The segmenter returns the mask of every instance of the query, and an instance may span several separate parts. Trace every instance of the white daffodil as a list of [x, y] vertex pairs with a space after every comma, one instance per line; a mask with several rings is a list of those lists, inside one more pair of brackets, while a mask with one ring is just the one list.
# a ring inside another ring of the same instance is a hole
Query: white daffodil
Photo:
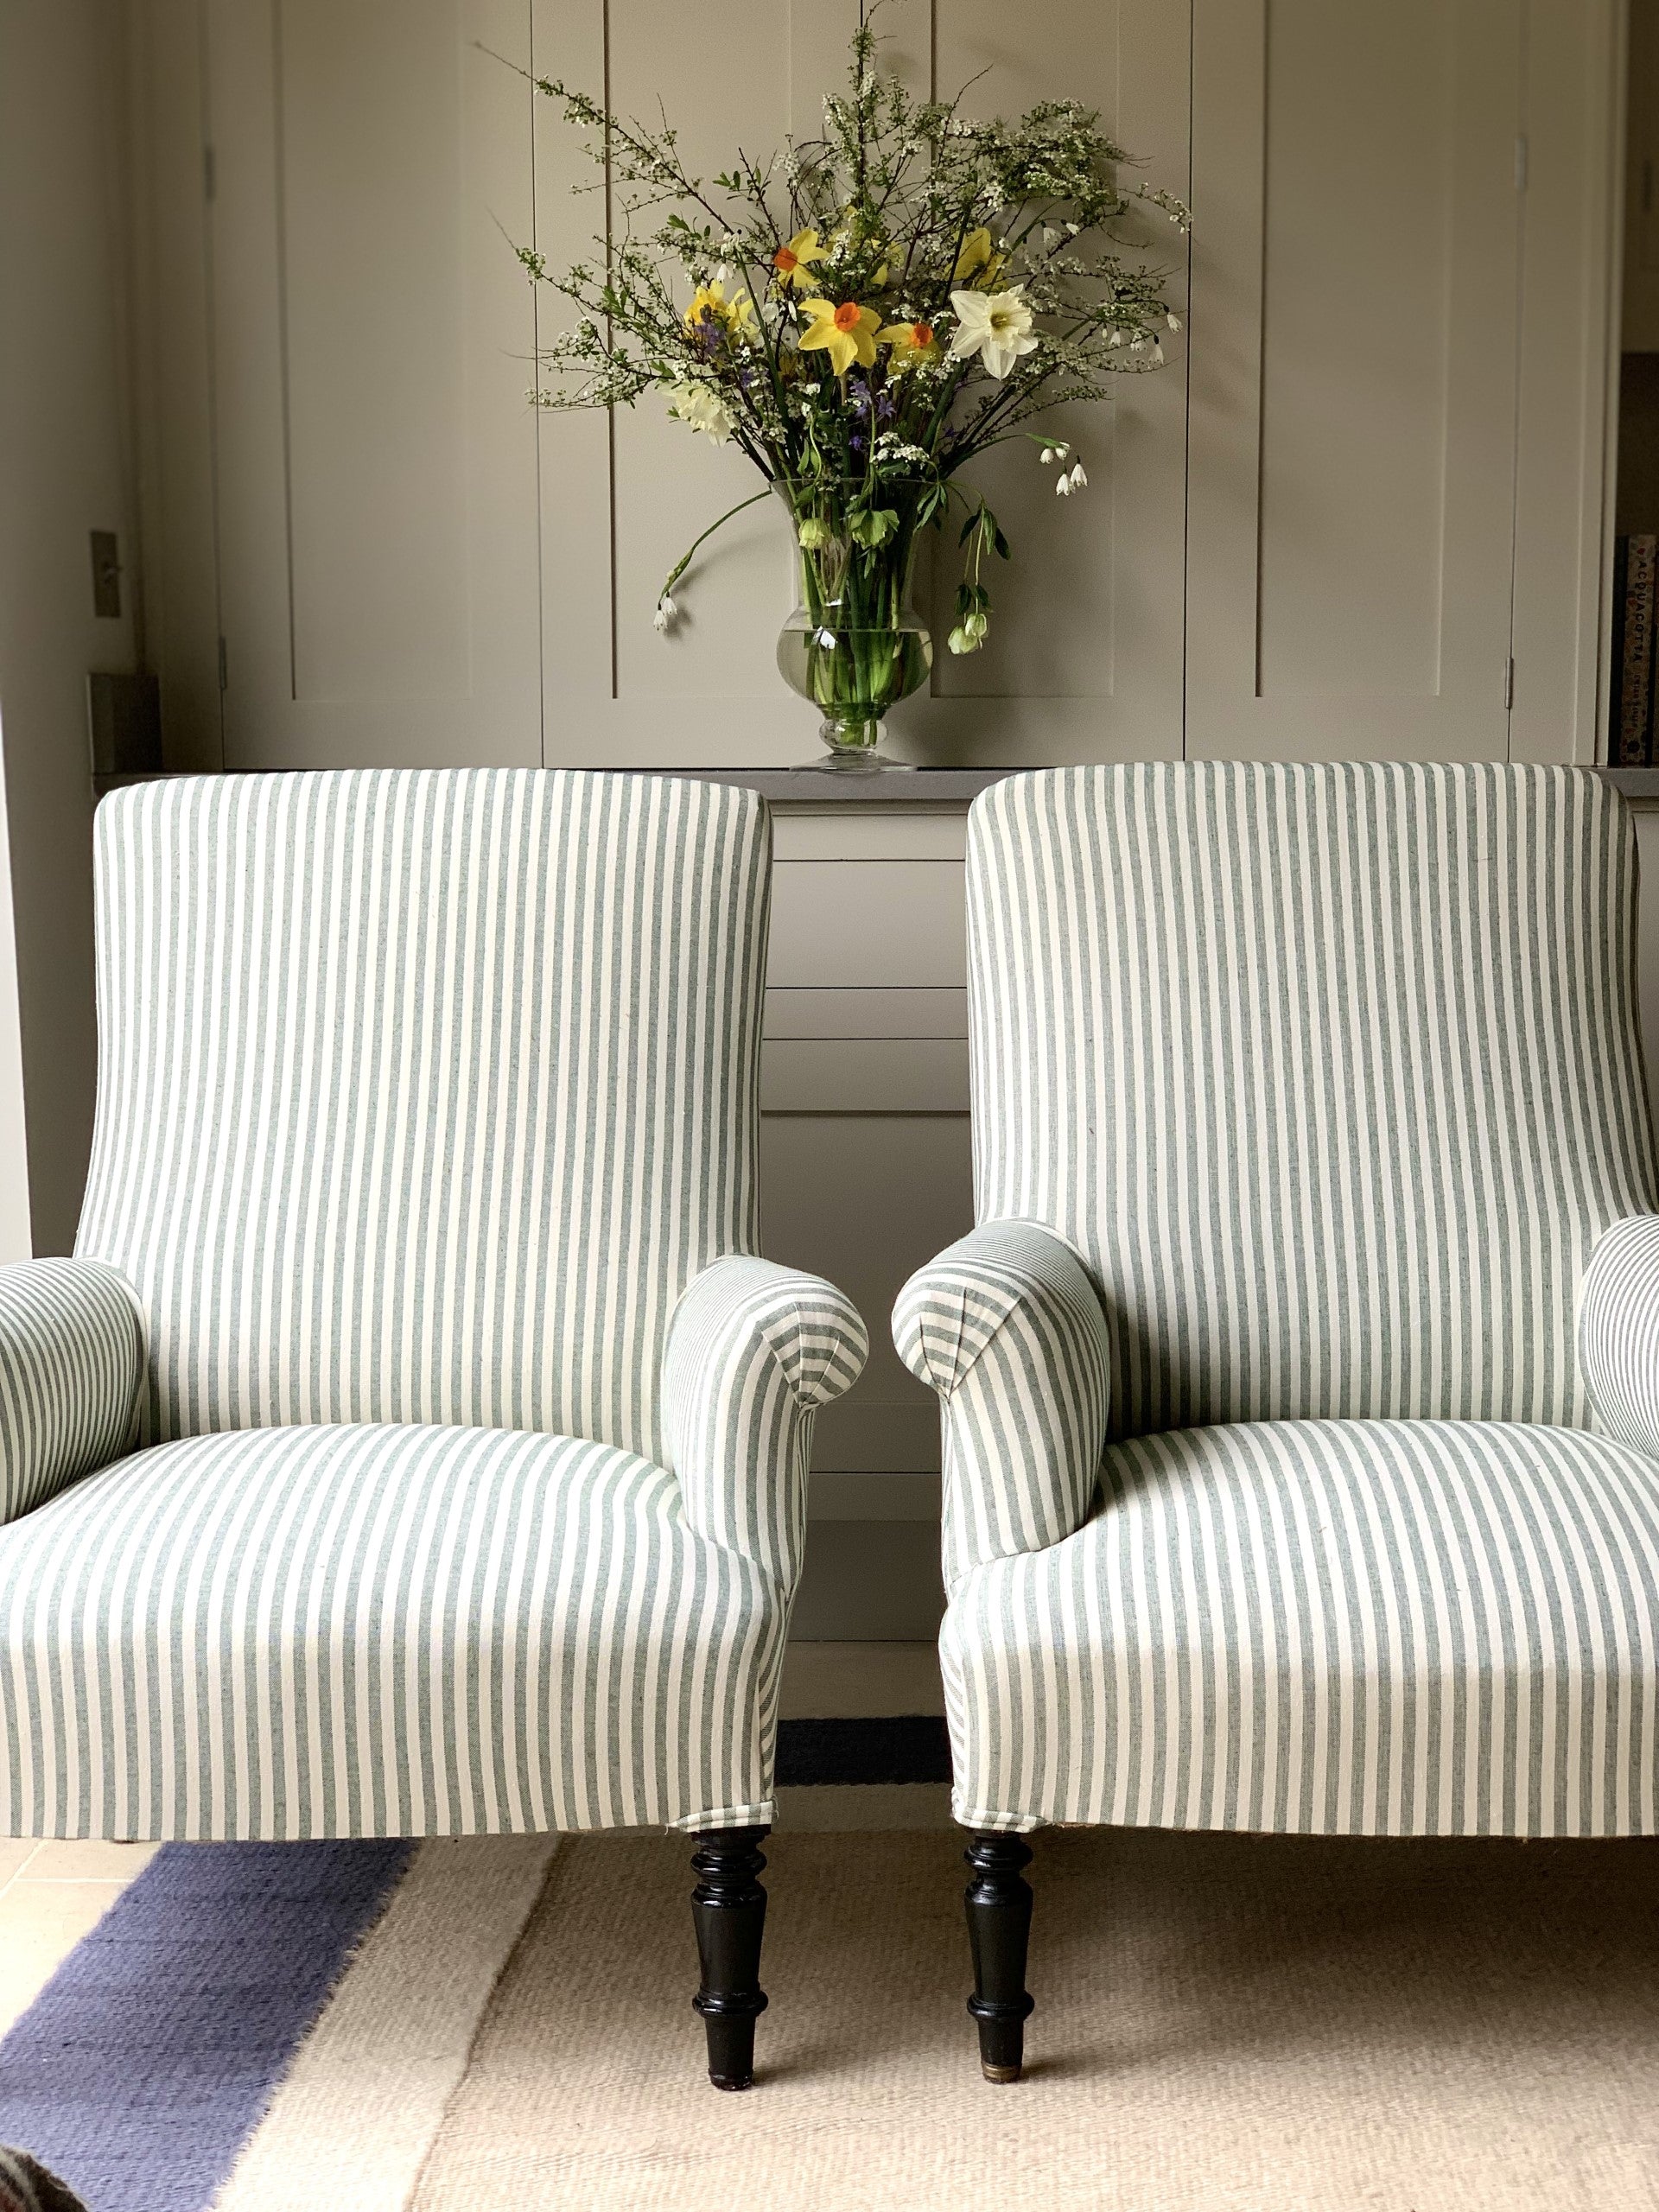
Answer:
[[728, 442], [735, 426], [734, 418], [717, 394], [700, 384], [680, 382], [669, 389], [668, 397], [670, 416], [687, 423], [693, 429], [705, 434], [716, 445]]
[[988, 372], [999, 380], [1006, 378], [1020, 358], [1035, 350], [1039, 341], [1033, 330], [1032, 311], [1023, 298], [1021, 287], [1015, 286], [1006, 291], [986, 295], [967, 290], [953, 291], [950, 297], [959, 323], [950, 346], [950, 357], [962, 360], [980, 354]]

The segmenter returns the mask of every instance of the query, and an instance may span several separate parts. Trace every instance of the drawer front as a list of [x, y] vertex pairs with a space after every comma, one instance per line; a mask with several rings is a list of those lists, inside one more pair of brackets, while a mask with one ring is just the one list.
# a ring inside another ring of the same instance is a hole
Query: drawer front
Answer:
[[766, 992], [764, 1028], [766, 1039], [966, 1039], [969, 1034], [967, 992], [944, 988], [771, 988]]
[[909, 809], [892, 812], [860, 806], [834, 806], [818, 812], [778, 810], [773, 815], [773, 853], [777, 861], [944, 860], [963, 861], [966, 849], [967, 823], [965, 811], [942, 814]]
[[966, 989], [965, 887], [963, 867], [953, 861], [777, 861], [772, 869], [772, 908], [768, 982], [772, 988], [876, 988]]
[[764, 1044], [761, 1058], [762, 1111], [775, 1114], [966, 1114], [969, 1103], [968, 1046], [965, 1040], [913, 1039], [772, 1039]]

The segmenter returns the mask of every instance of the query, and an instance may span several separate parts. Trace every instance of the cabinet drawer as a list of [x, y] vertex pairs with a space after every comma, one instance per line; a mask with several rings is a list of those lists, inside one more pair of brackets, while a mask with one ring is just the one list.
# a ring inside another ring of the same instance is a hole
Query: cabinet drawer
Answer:
[[777, 861], [772, 869], [772, 909], [768, 978], [772, 988], [895, 987], [965, 989], [965, 887], [963, 866], [952, 861]]
[[967, 993], [963, 990], [905, 988], [769, 988], [765, 995], [764, 1033], [768, 1039], [966, 1039], [969, 1035]]
[[761, 1109], [769, 1113], [880, 1114], [966, 1113], [969, 1107], [968, 1045], [964, 1039], [769, 1039], [764, 1043], [761, 1058]]

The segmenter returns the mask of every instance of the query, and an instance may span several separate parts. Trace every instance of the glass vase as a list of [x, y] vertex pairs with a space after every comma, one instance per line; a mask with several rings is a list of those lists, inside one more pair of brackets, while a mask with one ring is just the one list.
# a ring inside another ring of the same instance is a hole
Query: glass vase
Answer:
[[799, 564], [800, 601], [780, 632], [776, 659], [786, 683], [821, 711], [820, 734], [836, 768], [868, 771], [896, 766], [880, 754], [883, 718], [890, 708], [918, 690], [926, 679], [933, 659], [931, 632], [908, 603], [917, 541], [916, 502], [920, 488], [883, 486], [873, 506], [861, 482], [850, 487], [823, 480], [814, 483], [778, 486], [796, 535]]

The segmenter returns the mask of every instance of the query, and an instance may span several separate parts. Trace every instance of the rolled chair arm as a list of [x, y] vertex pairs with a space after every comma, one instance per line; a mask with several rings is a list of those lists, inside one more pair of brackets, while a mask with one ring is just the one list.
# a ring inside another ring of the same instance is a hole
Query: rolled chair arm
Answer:
[[826, 1281], [757, 1258], [731, 1255], [713, 1263], [693, 1280], [679, 1300], [671, 1324], [664, 1361], [662, 1396], [667, 1464], [679, 1479], [687, 1520], [702, 1535], [757, 1563], [786, 1591], [792, 1591], [801, 1566], [813, 1422], [817, 1408], [842, 1395], [858, 1377], [868, 1351], [864, 1325], [851, 1303]]
[[48, 1259], [0, 1266], [0, 1520], [12, 1521], [78, 1478], [121, 1455], [133, 1441], [144, 1357], [143, 1309], [137, 1293], [118, 1269], [93, 1261]]
[[1659, 1459], [1659, 1216], [1642, 1215], [1621, 1220], [1603, 1234], [1592, 1252], [1579, 1294], [1578, 1345], [1580, 1368], [1598, 1416], [1607, 1435]]
[[1008, 1220], [983, 1223], [912, 1277], [899, 1294], [893, 1318], [894, 1344], [904, 1363], [940, 1395], [944, 1488], [944, 1569], [947, 1584], [991, 1559], [1044, 1549], [1073, 1533], [1089, 1512], [1098, 1475], [1109, 1402], [1109, 1332], [1098, 1292], [1072, 1249], [1039, 1224]]

